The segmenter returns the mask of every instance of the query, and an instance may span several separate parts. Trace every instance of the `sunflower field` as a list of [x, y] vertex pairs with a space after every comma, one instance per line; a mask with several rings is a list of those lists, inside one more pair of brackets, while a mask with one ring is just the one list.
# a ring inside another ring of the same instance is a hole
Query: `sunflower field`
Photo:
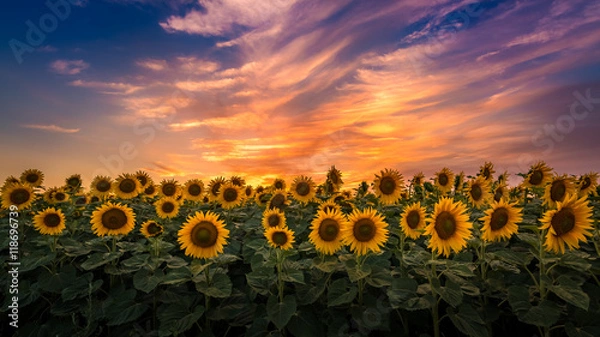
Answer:
[[394, 169], [384, 169], [356, 186], [344, 187], [342, 173], [333, 166], [319, 183], [307, 176], [276, 180], [269, 186], [250, 186], [239, 176], [180, 182], [170, 178], [155, 183], [146, 172], [125, 173], [115, 177], [98, 176], [85, 185], [78, 174], [67, 177], [63, 186], [44, 187], [44, 173], [34, 168], [6, 178], [1, 190], [0, 235], [4, 277], [0, 278], [3, 295], [1, 336], [295, 336], [299, 337], [330, 336], [600, 336], [600, 202], [597, 172], [577, 176], [556, 174], [545, 162], [538, 162], [528, 172], [516, 175], [509, 186], [507, 172], [496, 176], [493, 164], [485, 163], [473, 176], [443, 168], [427, 179], [421, 172], [408, 179]]

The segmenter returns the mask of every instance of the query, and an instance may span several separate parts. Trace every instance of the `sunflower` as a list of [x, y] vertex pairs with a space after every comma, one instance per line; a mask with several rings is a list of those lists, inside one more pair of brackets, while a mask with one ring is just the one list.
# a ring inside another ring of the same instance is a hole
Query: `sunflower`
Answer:
[[250, 185], [246, 185], [244, 189], [243, 194], [244, 199], [249, 199], [253, 198], [254, 194], [254, 190], [252, 186]]
[[276, 178], [272, 184], [271, 187], [273, 190], [281, 190], [285, 191], [287, 186], [287, 185], [284, 179], [280, 178]]
[[76, 206], [77, 206], [81, 207], [86, 205], [89, 203], [89, 199], [88, 195], [84, 194], [77, 194], [71, 198], [72, 203]]
[[150, 184], [144, 189], [143, 194], [146, 198], [152, 198], [158, 194], [158, 188], [156, 185], [152, 184]]
[[193, 216], [189, 217], [182, 227], [178, 232], [178, 241], [181, 245], [181, 249], [185, 251], [185, 255], [197, 258], [212, 258], [223, 252], [223, 246], [227, 244], [226, 240], [229, 236], [229, 230], [225, 228], [224, 222], [218, 219], [218, 215], [210, 211], [205, 213], [198, 211]]
[[72, 192], [77, 192], [81, 189], [82, 185], [82, 180], [80, 174], [73, 174], [65, 179], [65, 187], [67, 191]]
[[591, 230], [593, 230], [591, 217], [592, 215], [592, 208], [588, 205], [587, 195], [578, 199], [578, 195], [574, 194], [566, 196], [563, 202], [557, 202], [557, 209], [548, 211], [544, 214], [542, 219], [540, 220], [542, 224], [541, 229], [549, 229], [546, 235], [545, 246], [547, 251], [552, 251], [556, 253], [565, 253], [565, 242], [570, 249], [579, 248], [579, 241], [587, 242], [586, 236], [592, 236]]
[[54, 188], [54, 190], [52, 194], [51, 192], [52, 198], [52, 203], [59, 203], [68, 201], [70, 198], [70, 196], [65, 192], [64, 188]]
[[113, 183], [113, 191], [116, 195], [118, 197], [122, 199], [129, 199], [133, 198], [137, 196], [142, 192], [142, 188], [140, 183], [136, 176], [132, 174], [121, 174]]
[[486, 163], [482, 166], [480, 168], [479, 176], [481, 176], [487, 181], [492, 181], [493, 179], [493, 175], [495, 172], [493, 163], [489, 162], [484, 162]]
[[165, 219], [169, 218], [173, 218], [177, 216], [179, 212], [179, 204], [175, 198], [169, 197], [162, 197], [154, 204], [157, 215], [161, 218]]
[[466, 206], [461, 202], [455, 202], [450, 198], [443, 197], [435, 204], [433, 214], [429, 219], [424, 233], [431, 236], [428, 246], [430, 248], [439, 255], [443, 254], [448, 258], [452, 250], [457, 253], [467, 246], [467, 241], [471, 235], [472, 224], [469, 220]]
[[88, 191], [89, 203], [96, 203], [101, 201], [101, 200], [98, 196], [94, 195], [89, 192]]
[[509, 190], [506, 184], [504, 183], [498, 183], [498, 184], [494, 189], [493, 193], [493, 197], [494, 201], [498, 202], [501, 200], [509, 200]]
[[282, 209], [286, 206], [288, 205], [289, 201], [287, 200], [287, 196], [284, 190], [275, 190], [272, 195], [268, 203], [268, 208], [270, 209], [275, 208]]
[[483, 223], [481, 238], [485, 241], [491, 242], [496, 241], [500, 241], [504, 239], [510, 239], [510, 237], [518, 231], [518, 227], [517, 223], [522, 222], [522, 210], [515, 208], [516, 203], [511, 204], [502, 199], [499, 201], [494, 201], [491, 208], [485, 211], [485, 216], [480, 219]]
[[501, 183], [507, 184], [508, 179], [509, 175], [510, 174], [506, 171], [505, 171], [500, 175], [498, 177], [497, 182], [501, 184], [503, 184]]
[[232, 184], [236, 186], [241, 187], [245, 186], [246, 182], [244, 181], [246, 180], [239, 176], [231, 176], [229, 180]]
[[202, 201], [203, 196], [204, 192], [204, 185], [202, 181], [198, 179], [191, 179], [186, 182], [183, 189], [184, 198], [191, 201]]
[[307, 177], [302, 175], [294, 179], [290, 189], [292, 194], [295, 199], [302, 203], [307, 203], [314, 199], [316, 195], [316, 186], [311, 177]]
[[477, 178], [473, 179], [468, 182], [468, 198], [471, 202], [475, 208], [480, 208], [487, 203], [490, 197], [490, 186], [489, 180], [487, 180], [482, 176], [478, 176]]
[[395, 203], [400, 199], [403, 188], [403, 176], [397, 170], [391, 169], [387, 169], [380, 171], [381, 175], [375, 175], [375, 179], [373, 185], [373, 189], [375, 194], [380, 200], [382, 204], [387, 205], [391, 205]]
[[212, 201], [217, 201], [221, 185], [225, 183], [226, 182], [225, 178], [221, 177], [217, 177], [219, 178], [212, 179], [209, 184], [208, 187], [208, 196], [211, 202]]
[[456, 175], [454, 183], [454, 187], [455, 193], [462, 193], [462, 192], [464, 188], [464, 182], [465, 176], [463, 171], [462, 171], [457, 175]]
[[422, 230], [425, 226], [426, 211], [424, 207], [421, 207], [420, 202], [418, 202], [406, 208], [401, 215], [400, 225], [404, 234], [408, 237], [412, 239], [416, 239], [422, 234]]
[[544, 161], [539, 161], [530, 168], [528, 174], [523, 182], [523, 187], [542, 187], [552, 179], [552, 168], [549, 168]]
[[66, 221], [64, 215], [60, 209], [56, 210], [55, 208], [47, 208], [43, 211], [39, 212], [34, 216], [33, 222], [34, 228], [44, 235], [57, 235], [61, 233], [66, 227], [65, 225]]
[[266, 190], [265, 189], [264, 187], [259, 185], [255, 190], [255, 193], [262, 193]]
[[20, 184], [21, 182], [21, 181], [13, 176], [10, 176], [6, 178], [4, 183], [2, 187], [2, 191], [3, 191], [13, 184]]
[[242, 194], [241, 187], [237, 186], [230, 182], [226, 182], [225, 184], [221, 185], [219, 194], [218, 199], [219, 203], [221, 204], [223, 208], [228, 209], [234, 208], [240, 204], [242, 200]]
[[285, 227], [284, 228], [278, 227], [271, 227], [265, 230], [264, 234], [269, 244], [274, 248], [279, 248], [283, 250], [287, 250], [292, 248], [292, 244], [294, 243], [294, 233], [289, 228]]
[[90, 192], [94, 195], [100, 198], [106, 198], [110, 194], [112, 187], [113, 182], [111, 178], [106, 176], [96, 176], [93, 180], [90, 186]]
[[163, 226], [152, 220], [148, 220], [141, 225], [140, 231], [146, 238], [155, 237], [163, 233]]
[[598, 177], [598, 173], [591, 172], [581, 176], [577, 183], [578, 190], [579, 196], [586, 196], [591, 193], [597, 196], [597, 192], [596, 190]]
[[264, 191], [260, 192], [256, 192], [254, 198], [256, 204], [260, 206], [266, 206], [270, 199], [270, 196], [268, 192]]
[[367, 254], [368, 250], [379, 253], [382, 247], [388, 239], [388, 224], [384, 221], [384, 217], [379, 215], [377, 211], [371, 208], [368, 208], [362, 211], [356, 209], [349, 215], [347, 225], [341, 229], [342, 241], [346, 244], [350, 246], [351, 251], [360, 256]]
[[44, 175], [43, 172], [37, 169], [27, 169], [21, 174], [20, 179], [22, 183], [30, 185], [32, 187], [37, 187], [41, 186], [44, 179]]
[[340, 211], [336, 210], [331, 210], [323, 211], [321, 210], [317, 212], [317, 217], [312, 222], [311, 231], [309, 235], [309, 239], [313, 244], [317, 250], [324, 254], [332, 255], [343, 247], [344, 243], [341, 238], [341, 230], [347, 225], [346, 220]]
[[318, 210], [327, 212], [328, 211], [336, 211], [336, 210], [341, 212], [341, 206], [334, 201], [333, 199], [328, 199], [330, 200], [323, 201], [320, 203], [319, 208]]
[[138, 170], [134, 175], [140, 183], [142, 189], [144, 189], [146, 188], [153, 183], [152, 179], [147, 172], [140, 170]]
[[544, 202], [543, 204], [547, 205], [551, 208], [555, 208], [557, 202], [561, 202], [565, 200], [566, 195], [571, 195], [576, 194], [576, 188], [572, 178], [571, 178], [566, 175], [560, 176], [554, 176], [550, 182], [550, 183], [546, 185], [545, 190], [544, 197], [543, 195]]
[[329, 192], [337, 192], [342, 187], [343, 183], [342, 178], [342, 174], [335, 166], [331, 166], [327, 174], [327, 180], [331, 185], [333, 189]]
[[270, 210], [266, 210], [263, 214], [262, 224], [265, 230], [274, 227], [287, 227], [285, 213], [276, 208]]
[[446, 167], [445, 167], [440, 171], [435, 173], [435, 184], [442, 193], [444, 194], [451, 191], [454, 181], [454, 174], [451, 170]]
[[2, 191], [2, 207], [9, 210], [12, 205], [17, 207], [19, 211], [30, 207], [36, 197], [33, 190], [31, 186], [27, 184], [16, 183], [14, 184], [10, 184], [6, 189]]
[[92, 229], [97, 236], [112, 235], [110, 236], [121, 235], [125, 235], [132, 231], [135, 225], [135, 215], [132, 209], [123, 205], [109, 202], [97, 208], [93, 211], [91, 219]]
[[415, 174], [412, 179], [411, 182], [413, 186], [422, 186], [424, 181], [423, 181], [425, 177], [423, 173], [424, 172], [420, 172], [416, 174]]

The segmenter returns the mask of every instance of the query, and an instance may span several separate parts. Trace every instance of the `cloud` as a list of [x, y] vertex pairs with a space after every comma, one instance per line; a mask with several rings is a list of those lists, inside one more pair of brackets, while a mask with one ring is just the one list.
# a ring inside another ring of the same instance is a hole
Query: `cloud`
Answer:
[[76, 80], [69, 83], [71, 86], [99, 89], [101, 93], [108, 94], [131, 94], [144, 88], [142, 86], [138, 86], [131, 84], [119, 82], [108, 82], [94, 81]]
[[167, 64], [166, 60], [152, 59], [146, 59], [144, 60], [140, 60], [136, 62], [137, 65], [141, 67], [156, 71], [161, 71], [167, 68]]
[[58, 51], [58, 48], [55, 47], [50, 45], [45, 45], [41, 47], [38, 47], [36, 50], [36, 51], [41, 52], [54, 52]]
[[80, 131], [79, 127], [74, 129], [65, 128], [52, 124], [48, 125], [34, 124], [26, 124], [24, 125], [20, 125], [25, 128], [26, 128], [43, 130], [52, 132], [63, 133], [76, 133]]
[[276, 17], [288, 11], [294, 4], [297, 0], [265, 0], [261, 1], [245, 0], [199, 0], [199, 4], [203, 7], [202, 11], [195, 9], [190, 11], [184, 16], [171, 16], [166, 21], [160, 23], [161, 27], [168, 32], [184, 32], [190, 34], [199, 34], [205, 36], [220, 36], [228, 34], [233, 30], [235, 26], [242, 26], [254, 28], [266, 23], [272, 20]]
[[56, 60], [50, 64], [50, 69], [54, 72], [63, 75], [75, 75], [88, 68], [89, 68], [89, 64], [81, 60]]

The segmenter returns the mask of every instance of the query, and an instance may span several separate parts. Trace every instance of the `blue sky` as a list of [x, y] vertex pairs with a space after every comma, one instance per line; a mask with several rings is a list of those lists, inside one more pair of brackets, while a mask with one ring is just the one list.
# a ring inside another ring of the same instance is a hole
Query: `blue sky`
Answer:
[[[96, 174], [112, 175], [144, 169], [158, 181], [167, 177], [182, 180], [240, 174], [255, 184], [268, 182], [277, 176], [309, 175], [321, 182], [328, 167], [335, 164], [351, 181], [373, 180], [373, 174], [385, 168], [397, 168], [406, 178], [422, 170], [428, 177], [443, 167], [474, 174], [486, 160], [494, 163], [497, 171], [522, 172], [537, 160], [544, 160], [558, 173], [581, 174], [600, 169], [600, 18], [600, 4], [592, 1], [413, 1], [220, 0], [178, 1], [134, 0], [90, 1], [49, 1], [58, 12], [42, 1], [9, 2], [0, 16], [0, 35], [4, 44], [0, 58], [2, 115], [0, 149], [5, 159], [0, 165], [0, 177], [19, 174], [27, 168], [38, 168], [46, 172], [46, 186], [61, 185], [66, 176], [79, 172], [87, 185]], [[519, 183], [521, 178], [513, 176], [511, 184]]]

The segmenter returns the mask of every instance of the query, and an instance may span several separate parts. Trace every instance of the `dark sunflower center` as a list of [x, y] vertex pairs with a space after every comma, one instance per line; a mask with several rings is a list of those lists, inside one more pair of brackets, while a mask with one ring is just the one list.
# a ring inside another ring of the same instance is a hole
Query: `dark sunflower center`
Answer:
[[99, 201], [100, 200], [99, 197], [95, 196], [92, 196], [90, 200], [90, 202], [94, 203]]
[[194, 227], [191, 233], [191, 239], [194, 245], [204, 248], [211, 247], [217, 242], [218, 232], [216, 226], [212, 223], [208, 221], [201, 221]]
[[503, 191], [502, 188], [497, 188], [495, 191], [494, 196], [494, 200], [497, 202], [499, 202], [501, 199], [503, 195]]
[[131, 179], [125, 179], [121, 181], [119, 185], [119, 190], [125, 193], [131, 193], [135, 191], [136, 189], [136, 183]]
[[105, 180], [100, 180], [96, 185], [96, 189], [100, 192], [106, 192], [110, 190], [111, 186], [110, 182], [109, 182]]
[[456, 221], [454, 217], [451, 213], [447, 211], [443, 211], [436, 217], [435, 224], [435, 229], [438, 235], [442, 240], [446, 240], [452, 237], [456, 230]]
[[444, 173], [440, 173], [438, 177], [438, 181], [441, 186], [445, 186], [447, 185], [449, 181], [449, 177]]
[[474, 201], [479, 201], [482, 197], [482, 189], [480, 185], [478, 184], [473, 184], [471, 188], [470, 194]]
[[421, 185], [421, 178], [419, 177], [415, 177], [414, 182], [415, 185]]
[[235, 178], [231, 180], [231, 183], [236, 186], [242, 186], [242, 183], [240, 179], [239, 178]]
[[280, 208], [284, 205], [285, 201], [285, 196], [281, 194], [275, 194], [271, 199], [270, 205], [271, 207]]
[[406, 219], [407, 221], [408, 226], [412, 229], [413, 229], [417, 228], [420, 222], [421, 218], [421, 217], [418, 211], [416, 210], [411, 210], [407, 215]]
[[220, 182], [217, 182], [212, 186], [211, 191], [212, 195], [216, 196], [218, 195], [221, 184]]
[[376, 228], [374, 222], [370, 219], [364, 218], [358, 220], [355, 224], [353, 230], [354, 237], [361, 242], [365, 242], [369, 241], [373, 239], [376, 233]]
[[127, 215], [122, 209], [112, 208], [103, 213], [102, 218], [102, 222], [103, 226], [107, 228], [112, 230], [116, 230], [121, 228], [127, 224]]
[[177, 189], [175, 185], [171, 183], [167, 183], [169, 184], [165, 184], [162, 188], [162, 193], [166, 196], [172, 196], [176, 194]]
[[275, 227], [279, 226], [281, 222], [280, 217], [276, 214], [271, 214], [268, 218], [268, 225], [271, 227]]
[[551, 221], [551, 225], [556, 233], [556, 236], [560, 236], [569, 232], [574, 228], [575, 224], [575, 214], [571, 208], [567, 207], [562, 209], [554, 214]]
[[282, 246], [286, 244], [288, 240], [288, 237], [286, 233], [284, 232], [276, 232], [274, 233], [273, 233], [271, 238], [274, 243], [279, 246]]
[[75, 177], [73, 177], [68, 179], [67, 184], [68, 185], [71, 187], [79, 187], [81, 183], [80, 179]]
[[336, 239], [340, 230], [340, 226], [338, 222], [332, 219], [328, 218], [322, 221], [319, 228], [319, 235], [322, 240], [328, 242], [332, 241]]
[[30, 183], [34, 183], [38, 181], [39, 177], [38, 175], [34, 173], [29, 173], [25, 178], [26, 181]]
[[56, 227], [60, 225], [61, 221], [61, 219], [59, 215], [54, 213], [50, 213], [45, 216], [43, 220], [45, 226], [50, 227]]
[[142, 186], [146, 186], [147, 182], [148, 182], [147, 178], [143, 175], [139, 175], [138, 174], [137, 179], [140, 183]]
[[238, 197], [238, 193], [236, 189], [234, 188], [228, 188], [223, 191], [223, 197], [226, 202], [232, 202], [236, 201]]
[[76, 205], [82, 205], [86, 204], [86, 200], [87, 201], [85, 197], [78, 197], [75, 202]]
[[276, 189], [283, 189], [283, 182], [279, 181], [276, 181], [274, 185]]
[[188, 187], [188, 193], [193, 196], [197, 196], [201, 194], [202, 190], [202, 189], [200, 186], [196, 184], [193, 184]]
[[309, 184], [303, 181], [301, 182], [299, 182], [296, 186], [296, 190], [297, 194], [301, 196], [305, 196], [309, 194], [310, 192], [310, 188]]
[[564, 198], [566, 191], [566, 187], [564, 181], [560, 180], [552, 182], [552, 183], [550, 191], [550, 196], [553, 201], [562, 201]]
[[535, 186], [540, 185], [543, 179], [543, 172], [539, 170], [534, 170], [531, 174], [529, 180], [529, 182], [530, 184]]
[[66, 198], [66, 194], [62, 192], [56, 192], [53, 196], [54, 199], [58, 201], [64, 201]]
[[509, 213], [507, 209], [503, 207], [497, 209], [493, 211], [490, 222], [490, 226], [493, 232], [501, 229], [508, 223], [509, 217]]
[[155, 187], [152, 185], [148, 186], [144, 191], [144, 193], [150, 195], [154, 193], [155, 191]]
[[252, 189], [251, 187], [247, 187], [245, 190], [245, 195], [248, 197], [252, 195]]
[[168, 214], [169, 213], [173, 212], [175, 208], [175, 205], [173, 203], [169, 202], [164, 202], [166, 203], [163, 203], [161, 208], [163, 212]]
[[260, 186], [258, 188], [257, 186], [256, 193], [258, 194], [264, 192], [264, 187]]
[[269, 199], [268, 195], [267, 194], [263, 192], [262, 194], [259, 194], [258, 200], [262, 203], [266, 203]]
[[381, 179], [380, 185], [380, 189], [383, 194], [388, 195], [389, 195], [394, 193], [396, 189], [396, 183], [394, 179], [392, 177], [386, 176]]
[[591, 186], [591, 181], [590, 177], [585, 177], [581, 185], [581, 190], [584, 190]]
[[148, 225], [147, 230], [150, 235], [154, 235], [158, 234], [162, 232], [162, 227], [157, 224], [153, 222]]
[[17, 188], [19, 189], [15, 189], [11, 194], [10, 192], [10, 197], [9, 197], [12, 204], [19, 205], [27, 202], [29, 199], [31, 195], [29, 191], [27, 189], [23, 188]]

